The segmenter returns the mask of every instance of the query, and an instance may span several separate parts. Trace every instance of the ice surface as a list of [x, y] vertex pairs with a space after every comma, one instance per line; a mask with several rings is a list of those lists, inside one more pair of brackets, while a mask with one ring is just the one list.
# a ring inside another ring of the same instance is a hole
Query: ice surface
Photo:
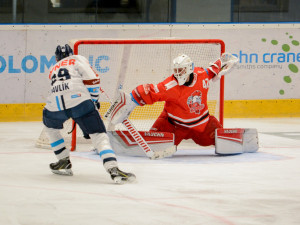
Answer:
[[28, 122], [0, 123], [0, 225], [109, 225], [201, 225], [217, 225], [221, 224], [242, 225], [296, 225], [300, 223], [300, 118], [282, 118], [280, 119], [225, 119], [225, 127], [257, 128], [259, 133], [260, 152], [229, 156], [215, 156], [213, 148], [203, 149], [190, 142], [186, 142], [179, 146], [179, 150], [173, 157], [154, 161], [141, 157], [118, 156], [118, 161], [121, 169], [135, 173], [137, 177], [137, 182], [133, 184], [117, 185], [113, 183], [103, 167], [100, 158], [90, 151], [91, 147], [86, 145], [79, 146], [76, 152], [71, 153], [74, 176], [70, 177], [55, 175], [49, 170], [49, 163], [57, 161], [51, 150], [34, 148], [34, 144], [42, 129], [42, 124], [38, 122]]

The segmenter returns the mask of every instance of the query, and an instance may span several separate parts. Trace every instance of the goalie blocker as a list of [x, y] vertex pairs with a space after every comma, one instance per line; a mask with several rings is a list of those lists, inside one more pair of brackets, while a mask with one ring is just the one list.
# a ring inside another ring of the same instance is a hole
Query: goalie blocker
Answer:
[[244, 153], [250, 153], [255, 152], [259, 149], [258, 138], [257, 130], [256, 129], [244, 128], [246, 129], [238, 128], [217, 128], [215, 134], [215, 153], [221, 155], [239, 154]]
[[[118, 131], [107, 131], [113, 149], [118, 155], [135, 156], [141, 156], [145, 157], [146, 156], [132, 136], [128, 131], [116, 130]], [[143, 131], [139, 131], [139, 133], [144, 139], [150, 147], [152, 151], [157, 152], [162, 152], [160, 153], [166, 152], [166, 153], [170, 152], [175, 153], [177, 149], [174, 143], [174, 134], [172, 133], [165, 132]], [[171, 156], [171, 155], [168, 154], [164, 157]]]

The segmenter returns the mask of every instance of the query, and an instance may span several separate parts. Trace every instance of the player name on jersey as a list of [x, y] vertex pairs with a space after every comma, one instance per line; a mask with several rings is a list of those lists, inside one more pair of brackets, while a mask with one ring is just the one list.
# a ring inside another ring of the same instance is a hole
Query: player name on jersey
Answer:
[[68, 83], [64, 83], [54, 86], [53, 87], [51, 91], [53, 93], [66, 90], [69, 89], [70, 89], [68, 85]]
[[52, 73], [58, 69], [63, 66], [75, 65], [75, 62], [76, 60], [72, 58], [73, 59], [66, 59], [59, 62], [53, 66], [49, 74], [49, 79], [52, 75]]

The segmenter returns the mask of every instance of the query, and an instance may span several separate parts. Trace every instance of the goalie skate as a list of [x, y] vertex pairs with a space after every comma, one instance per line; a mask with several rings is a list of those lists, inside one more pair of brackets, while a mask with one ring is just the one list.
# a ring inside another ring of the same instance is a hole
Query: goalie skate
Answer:
[[127, 183], [131, 183], [135, 181], [136, 180], [136, 176], [135, 175], [131, 173], [127, 173], [120, 170], [116, 167], [114, 167], [108, 170], [108, 171], [111, 176], [112, 179], [115, 183], [120, 184]]
[[52, 163], [49, 165], [51, 170], [54, 174], [70, 176], [74, 175], [73, 174], [72, 169], [71, 171], [72, 165], [70, 161], [69, 157], [65, 157], [67, 158], [64, 158], [55, 163]]

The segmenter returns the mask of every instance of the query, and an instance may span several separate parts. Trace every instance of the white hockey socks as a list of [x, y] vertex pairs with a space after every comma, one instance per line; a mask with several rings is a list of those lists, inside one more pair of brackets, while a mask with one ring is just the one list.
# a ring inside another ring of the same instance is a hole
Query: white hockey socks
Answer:
[[50, 145], [54, 152], [58, 160], [68, 157], [69, 157], [70, 153], [69, 149], [66, 148], [64, 139], [63, 138], [61, 134], [59, 129], [56, 129], [45, 127], [46, 134], [47, 134], [49, 139]]
[[112, 168], [118, 166], [115, 153], [112, 148], [110, 144], [109, 138], [107, 134], [105, 133], [97, 133], [93, 134], [90, 134], [91, 140], [92, 138], [93, 145], [98, 151], [98, 153], [100, 157], [103, 161], [103, 165], [107, 172], [108, 170]]

